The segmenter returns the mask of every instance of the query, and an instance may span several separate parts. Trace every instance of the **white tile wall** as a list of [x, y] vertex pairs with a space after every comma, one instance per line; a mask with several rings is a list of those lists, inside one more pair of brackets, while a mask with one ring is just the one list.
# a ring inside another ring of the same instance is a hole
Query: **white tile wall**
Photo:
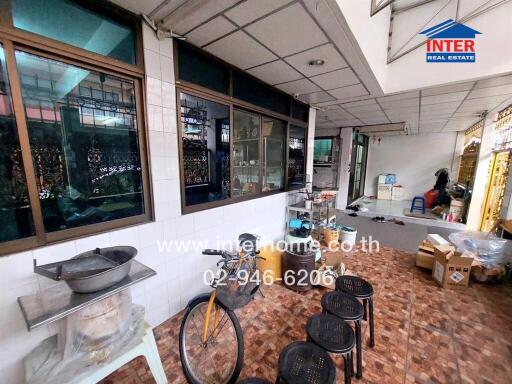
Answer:
[[217, 258], [200, 254], [201, 244], [197, 250], [176, 250], [169, 252], [159, 248], [158, 240], [190, 240], [213, 241], [220, 239], [234, 241], [239, 233], [246, 231], [261, 235], [264, 242], [281, 239], [284, 233], [286, 193], [182, 216], [180, 203], [174, 76], [172, 62], [172, 43], [168, 40], [158, 41], [149, 28], [144, 27], [145, 56], [153, 61], [148, 65], [147, 89], [149, 141], [155, 222], [122, 229], [0, 258], [0, 374], [2, 383], [16, 384], [24, 381], [22, 358], [45, 338], [57, 332], [63, 323], [59, 323], [27, 332], [16, 297], [35, 293], [55, 282], [32, 273], [32, 259], [37, 257], [38, 263], [47, 263], [68, 258], [76, 254], [93, 248], [117, 245], [131, 245], [140, 250], [137, 259], [156, 270], [158, 275], [131, 288], [133, 301], [146, 307], [147, 319], [152, 325], [156, 325], [171, 317], [184, 307], [194, 295], [210, 289], [202, 283], [204, 270], [215, 267]]

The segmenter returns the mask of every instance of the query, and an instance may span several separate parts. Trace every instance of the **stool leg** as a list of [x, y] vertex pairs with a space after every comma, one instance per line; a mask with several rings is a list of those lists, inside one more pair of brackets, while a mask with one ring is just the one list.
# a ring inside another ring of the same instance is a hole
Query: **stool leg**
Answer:
[[374, 322], [373, 303], [373, 297], [372, 297], [368, 299], [369, 312], [369, 316], [370, 336], [370, 347], [374, 348], [375, 344], [374, 327]]
[[344, 374], [345, 384], [351, 384], [351, 373], [349, 363], [350, 365], [350, 353], [348, 353], [343, 355], [344, 363]]
[[356, 346], [357, 352], [356, 356], [357, 360], [357, 371], [356, 376], [358, 379], [362, 378], [362, 351], [361, 330], [361, 320], [359, 320], [355, 322], [356, 334]]
[[353, 378], [354, 374], [354, 356], [353, 349], [350, 353], [350, 363], [351, 375]]
[[367, 301], [368, 301], [367, 299], [363, 299], [363, 311], [364, 309], [363, 314], [363, 320], [367, 321]]

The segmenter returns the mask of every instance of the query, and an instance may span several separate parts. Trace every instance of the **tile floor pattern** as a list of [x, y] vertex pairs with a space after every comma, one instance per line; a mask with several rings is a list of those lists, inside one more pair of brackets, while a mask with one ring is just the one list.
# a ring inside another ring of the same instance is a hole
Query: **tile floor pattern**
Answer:
[[[453, 291], [440, 289], [432, 280], [429, 273], [415, 268], [413, 254], [382, 247], [379, 253], [369, 254], [358, 251], [344, 255], [344, 264], [358, 275], [372, 283], [375, 291], [376, 346], [372, 349], [368, 347], [369, 330], [365, 321], [363, 330], [365, 337], [363, 379], [352, 381], [356, 383], [405, 383], [409, 384], [444, 383], [484, 384], [493, 383], [511, 383], [512, 370], [512, 285], [491, 285], [473, 284], [466, 290]], [[241, 377], [260, 376], [274, 382], [279, 353], [289, 342], [305, 339], [305, 324], [309, 316], [320, 311], [320, 299], [326, 288], [317, 288], [305, 293], [295, 293], [280, 285], [263, 287], [265, 298], [259, 296], [250, 304], [237, 312], [245, 337], [245, 360]], [[178, 342], [181, 313], [155, 328], [158, 347], [169, 383], [186, 383], [180, 365]], [[138, 358], [102, 381], [103, 384], [153, 383], [153, 379], [144, 359]], [[342, 359], [334, 358], [338, 367], [337, 382], [343, 383]]]

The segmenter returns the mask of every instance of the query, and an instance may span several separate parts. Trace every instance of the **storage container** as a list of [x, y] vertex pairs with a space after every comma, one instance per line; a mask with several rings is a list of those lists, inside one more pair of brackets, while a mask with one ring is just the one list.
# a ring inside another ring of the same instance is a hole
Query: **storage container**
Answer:
[[324, 242], [328, 245], [332, 243], [330, 242], [338, 242], [340, 234], [339, 230], [335, 228], [326, 227], [324, 230]]
[[312, 289], [312, 273], [315, 269], [315, 262], [316, 252], [310, 248], [307, 244], [299, 244], [290, 244], [283, 256], [283, 281], [285, 286], [296, 291], [306, 291]]
[[392, 185], [384, 184], [379, 184], [378, 186], [377, 197], [378, 199], [385, 200], [391, 200], [392, 194]]
[[268, 245], [270, 246], [260, 247], [260, 256], [266, 260], [258, 259], [257, 264], [258, 269], [261, 273], [260, 277], [266, 284], [273, 283], [277, 280], [281, 281], [282, 277], [282, 256], [283, 252], [278, 249], [274, 246]]
[[340, 236], [339, 241], [344, 244], [347, 245], [353, 245], [356, 243], [357, 231], [355, 228], [349, 227], [341, 227], [340, 232]]
[[405, 188], [401, 186], [393, 186], [391, 200], [398, 201], [404, 200], [405, 194]]

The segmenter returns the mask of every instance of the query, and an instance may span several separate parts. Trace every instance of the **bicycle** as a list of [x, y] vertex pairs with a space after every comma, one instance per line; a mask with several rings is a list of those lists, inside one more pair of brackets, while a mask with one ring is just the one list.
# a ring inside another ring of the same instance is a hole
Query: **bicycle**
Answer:
[[216, 265], [220, 266], [219, 277], [213, 279], [210, 285], [214, 288], [212, 292], [198, 295], [187, 304], [186, 310], [181, 324], [179, 338], [180, 358], [184, 373], [189, 383], [194, 384], [227, 384], [236, 383], [243, 365], [244, 351], [244, 344], [243, 335], [239, 321], [234, 311], [248, 304], [259, 289], [259, 282], [252, 279], [257, 270], [256, 261], [259, 257], [257, 247], [257, 241], [260, 237], [250, 234], [241, 234], [238, 239], [243, 251], [236, 253], [231, 253], [226, 251], [207, 249], [201, 252], [205, 255], [217, 255], [223, 257]]

